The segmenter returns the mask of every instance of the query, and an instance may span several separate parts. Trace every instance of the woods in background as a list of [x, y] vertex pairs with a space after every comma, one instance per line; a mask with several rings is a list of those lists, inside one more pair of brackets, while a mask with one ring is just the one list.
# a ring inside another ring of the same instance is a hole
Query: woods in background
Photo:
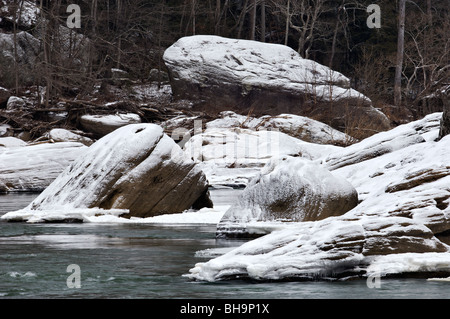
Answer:
[[[108, 83], [115, 69], [125, 70], [133, 80], [147, 81], [152, 69], [164, 70], [162, 56], [165, 49], [182, 36], [208, 34], [288, 45], [299, 52], [301, 56], [331, 67], [351, 78], [353, 87], [371, 98], [376, 106], [390, 105], [394, 108], [402, 105], [415, 117], [443, 109], [438, 95], [450, 84], [450, 25], [448, 0], [381, 1], [369, 0], [154, 0], [73, 0], [39, 1], [3, 0], [0, 25], [2, 31], [14, 35], [14, 63], [8, 63], [8, 58], [0, 54], [0, 86], [18, 89], [23, 86], [41, 85], [46, 87], [45, 104], [50, 105], [55, 97], [88, 93], [100, 82], [102, 92], [107, 93]], [[32, 63], [20, 63], [20, 41], [25, 41], [23, 30], [41, 41], [35, 47]], [[79, 4], [81, 11], [81, 28], [66, 28], [67, 8], [69, 4]], [[367, 27], [367, 7], [374, 2], [381, 7], [381, 28]], [[28, 3], [34, 3], [40, 10], [36, 23], [29, 25], [19, 20]], [[404, 26], [403, 32], [399, 33], [399, 26]]]

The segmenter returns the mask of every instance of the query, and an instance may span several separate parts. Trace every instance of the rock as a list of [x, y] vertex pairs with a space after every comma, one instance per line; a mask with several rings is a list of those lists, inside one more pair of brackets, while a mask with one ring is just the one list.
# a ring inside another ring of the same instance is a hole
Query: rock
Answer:
[[12, 96], [8, 99], [7, 106], [7, 110], [17, 110], [22, 108], [25, 106], [25, 102], [22, 98], [14, 96]]
[[[247, 223], [246, 228], [256, 235], [267, 234], [208, 262], [195, 265], [186, 276], [193, 279], [212, 281], [247, 277], [258, 280], [307, 280], [364, 277], [375, 275], [382, 276], [435, 275], [439, 273], [447, 277], [450, 273], [450, 247], [447, 243], [450, 226], [450, 178], [448, 166], [448, 151], [450, 147], [450, 135], [439, 140], [439, 123], [442, 113], [435, 113], [427, 116], [423, 119], [404, 125], [388, 132], [380, 133], [364, 141], [345, 148], [330, 156], [335, 161], [322, 161], [323, 167], [340, 166], [332, 171], [334, 177], [345, 179], [351, 183], [357, 191], [360, 203], [345, 214], [312, 222], [285, 223], [263, 222]], [[381, 152], [374, 151], [376, 143], [382, 145]], [[339, 157], [344, 165], [339, 165]], [[254, 203], [248, 207], [258, 207]], [[363, 155], [366, 148], [370, 151]]]
[[323, 160], [324, 164], [328, 169], [333, 170], [349, 165], [355, 164], [364, 161], [407, 147], [407, 146], [425, 142], [425, 140], [415, 129], [408, 126], [403, 125], [386, 132], [382, 132], [365, 139], [362, 141], [344, 148], [340, 151], [333, 153]]
[[[22, 65], [27, 65], [31, 69], [34, 64], [35, 60], [39, 53], [40, 47], [40, 41], [29, 33], [24, 31], [21, 31], [16, 34], [17, 48], [18, 63]], [[4, 58], [8, 60], [12, 63], [14, 63], [14, 35], [12, 34], [0, 33], [0, 47], [3, 49], [0, 53]]]
[[24, 220], [37, 222], [66, 220], [70, 214], [70, 220], [83, 220], [83, 214], [89, 211], [107, 215], [110, 210], [114, 213], [118, 212], [128, 217], [149, 217], [163, 214], [180, 213], [199, 203], [208, 204], [205, 200], [208, 196], [208, 183], [203, 173], [196, 164], [185, 157], [182, 151], [171, 138], [164, 134], [162, 128], [153, 124], [133, 124], [118, 129], [91, 145], [84, 154], [62, 172], [54, 182], [47, 188], [27, 207], [21, 211], [8, 213], [2, 217], [8, 220]]
[[8, 124], [0, 124], [0, 137], [7, 137], [13, 135], [13, 127]]
[[217, 228], [218, 237], [244, 237], [249, 235], [245, 228], [247, 223], [258, 222], [296, 222], [321, 220], [329, 217], [342, 215], [356, 206], [358, 202], [358, 196], [356, 191], [350, 183], [343, 179], [334, 177], [330, 172], [319, 165], [302, 158], [285, 157], [277, 159], [273, 159], [263, 169], [260, 176], [251, 181], [236, 201], [224, 215]]
[[440, 127], [439, 138], [442, 138], [450, 133], [450, 88], [446, 91], [448, 91], [446, 95], [442, 97], [443, 109], [444, 109], [441, 121]]
[[277, 129], [284, 133], [307, 142], [319, 144], [328, 144], [341, 146], [345, 146], [358, 141], [348, 135], [333, 128], [323, 123], [306, 117], [290, 114], [282, 114], [274, 116], [263, 116], [259, 118], [237, 114], [231, 111], [224, 111], [219, 114], [220, 118], [207, 123], [206, 128], [220, 128], [239, 127], [257, 130], [264, 129]]
[[110, 133], [118, 128], [131, 124], [142, 123], [139, 115], [131, 113], [126, 114], [104, 115], [85, 115], [81, 116], [80, 120], [80, 124], [82, 128], [86, 131], [94, 134], [98, 138], [102, 137]]
[[341, 278], [353, 278], [367, 275], [367, 270], [373, 260], [385, 255], [396, 255], [400, 257], [404, 254], [433, 254], [441, 257], [435, 258], [436, 262], [420, 269], [421, 272], [432, 271], [441, 264], [440, 260], [449, 260], [450, 253], [449, 247], [442, 243], [425, 227], [407, 218], [395, 217], [387, 218], [367, 217], [359, 219], [346, 215], [328, 218], [320, 221], [299, 223], [248, 242], [235, 249], [207, 262], [197, 263], [186, 276], [194, 280], [209, 281], [249, 278], [253, 280], [329, 280]]
[[18, 139], [14, 139], [19, 147], [12, 148], [8, 147], [4, 148], [0, 147], [0, 192], [15, 192], [34, 191], [38, 192], [42, 191], [53, 182], [56, 178], [73, 160], [81, 155], [87, 147], [80, 143], [48, 143], [24, 146], [26, 143]]
[[354, 133], [365, 137], [379, 131], [383, 131], [390, 128], [389, 120], [383, 113], [372, 107], [370, 99], [350, 88], [350, 80], [341, 74], [311, 60], [301, 58], [297, 52], [286, 46], [253, 41], [232, 39], [214, 36], [193, 36], [181, 38], [164, 52], [164, 60], [167, 67], [174, 97], [181, 100], [186, 99], [195, 101], [194, 108], [211, 113], [227, 110], [232, 110], [242, 114], [267, 115], [277, 115], [285, 113], [307, 116], [331, 125], [340, 130], [349, 129], [345, 124], [352, 122], [352, 129], [358, 128]]
[[202, 133], [194, 135], [184, 146], [185, 154], [201, 165], [211, 185], [243, 186], [247, 185], [250, 179], [258, 175], [262, 167], [274, 158], [290, 155], [315, 160], [341, 149], [340, 147], [329, 145], [322, 145], [305, 142], [274, 129], [262, 129], [258, 131], [241, 128], [231, 128], [209, 127]]
[[25, 142], [20, 139], [13, 137], [1, 137], [0, 140], [0, 148], [9, 148], [22, 147], [27, 145]]
[[[371, 138], [375, 139], [377, 135], [383, 135], [383, 140], [396, 141], [394, 150], [356, 161], [352, 164], [333, 170], [333, 174], [346, 179], [357, 189], [361, 203], [357, 206], [364, 215], [373, 215], [389, 217], [395, 216], [406, 217], [419, 222], [427, 227], [438, 237], [450, 229], [450, 192], [448, 188], [450, 181], [450, 171], [448, 163], [448, 150], [450, 146], [450, 135], [436, 142], [439, 132], [439, 119], [443, 113], [436, 113], [427, 116], [423, 119], [403, 125], [389, 132], [378, 134]], [[366, 148], [363, 141], [347, 148], [357, 154]], [[336, 153], [332, 157], [346, 159]], [[417, 133], [417, 137], [411, 134], [411, 130]], [[375, 145], [377, 141], [373, 140], [370, 144]], [[394, 139], [387, 138], [389, 133]], [[419, 143], [411, 143], [414, 139]], [[407, 133], [402, 136], [401, 132]]]
[[167, 82], [169, 79], [167, 72], [161, 71], [160, 71], [157, 69], [151, 69], [149, 73], [149, 80], [155, 82]]
[[5, 108], [6, 108], [8, 100], [9, 99], [11, 95], [9, 91], [6, 89], [2, 87], [0, 87], [0, 109]]
[[76, 133], [65, 129], [61, 129], [55, 128], [48, 132], [46, 135], [47, 138], [54, 142], [78, 142], [83, 144], [87, 146], [89, 146], [94, 143], [93, 142], [90, 138], [88, 138]]
[[14, 11], [14, 6], [10, 4], [9, 6], [7, 0], [0, 0], [0, 20], [4, 19], [13, 24], [15, 16], [19, 16], [16, 21], [19, 27], [29, 29], [36, 26], [40, 15], [40, 10], [34, 1], [25, 0], [20, 3], [20, 6], [17, 6], [15, 14]]

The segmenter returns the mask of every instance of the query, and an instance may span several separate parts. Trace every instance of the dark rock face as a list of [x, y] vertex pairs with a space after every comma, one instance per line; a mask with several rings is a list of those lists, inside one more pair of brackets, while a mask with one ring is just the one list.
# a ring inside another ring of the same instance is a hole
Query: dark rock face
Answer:
[[165, 51], [164, 58], [168, 71], [173, 92], [175, 99], [186, 99], [194, 101], [194, 108], [207, 112], [216, 113], [225, 110], [231, 110], [241, 114], [266, 115], [276, 115], [284, 113], [307, 116], [326, 123], [345, 131], [350, 124], [359, 128], [360, 137], [369, 136], [376, 132], [385, 130], [390, 127], [387, 117], [381, 112], [372, 107], [369, 99], [360, 93], [350, 88], [350, 80], [343, 75], [313, 61], [301, 58], [295, 51], [285, 46], [251, 41], [230, 39], [213, 36], [194, 36], [181, 39]]
[[7, 103], [9, 98], [11, 95], [9, 91], [7, 89], [0, 87], [0, 109], [5, 108], [7, 107]]
[[442, 115], [440, 130], [439, 135], [439, 139], [440, 139], [449, 134], [450, 134], [450, 93], [446, 96], [442, 98], [444, 108], [443, 117]]

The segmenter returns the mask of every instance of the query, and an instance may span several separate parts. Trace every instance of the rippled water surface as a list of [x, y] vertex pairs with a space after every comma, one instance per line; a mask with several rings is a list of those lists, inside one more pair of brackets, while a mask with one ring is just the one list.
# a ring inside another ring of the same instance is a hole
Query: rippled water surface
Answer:
[[[254, 283], [243, 281], [235, 281], [215, 283], [192, 282], [183, 277], [195, 264], [209, 259], [196, 252], [210, 248], [237, 246], [243, 242], [215, 240], [215, 227], [192, 225], [185, 226], [137, 224], [36, 224], [0, 222], [0, 298], [215, 298], [248, 298], [252, 299], [265, 298], [389, 298], [450, 298], [450, 282], [433, 282], [422, 279], [382, 279], [380, 288], [369, 289], [365, 280], [359, 280], [343, 282], [308, 282]], [[0, 214], [26, 206], [37, 194], [11, 194], [0, 196]], [[67, 266], [75, 264], [80, 267], [81, 288], [68, 288], [67, 280], [71, 273], [67, 271]], [[222, 203], [233, 199], [228, 192], [216, 192], [213, 196]]]

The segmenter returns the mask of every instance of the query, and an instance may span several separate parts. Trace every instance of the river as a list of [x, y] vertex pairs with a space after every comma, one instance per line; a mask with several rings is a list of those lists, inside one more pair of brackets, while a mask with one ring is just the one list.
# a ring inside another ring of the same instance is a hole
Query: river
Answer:
[[[385, 299], [400, 298], [450, 298], [450, 282], [433, 282], [422, 279], [381, 279], [379, 288], [369, 288], [365, 279], [340, 282], [284, 282], [258, 283], [238, 280], [214, 283], [194, 282], [182, 276], [198, 262], [206, 261], [212, 257], [200, 257], [196, 252], [211, 248], [224, 248], [240, 245], [243, 241], [229, 240], [215, 240], [215, 225], [110, 224], [93, 223], [75, 224], [45, 224], [11, 223], [0, 221], [0, 298], [28, 299], [43, 298], [126, 298], [167, 299], [179, 298], [220, 299], [224, 298], [269, 299], [349, 298], [362, 299], [381, 298]], [[34, 199], [37, 194], [9, 194], [0, 196], [0, 214], [22, 208]], [[233, 201], [235, 192], [212, 190], [212, 196], [222, 204]], [[67, 268], [70, 264], [78, 267], [79, 288], [71, 286], [74, 270]]]

